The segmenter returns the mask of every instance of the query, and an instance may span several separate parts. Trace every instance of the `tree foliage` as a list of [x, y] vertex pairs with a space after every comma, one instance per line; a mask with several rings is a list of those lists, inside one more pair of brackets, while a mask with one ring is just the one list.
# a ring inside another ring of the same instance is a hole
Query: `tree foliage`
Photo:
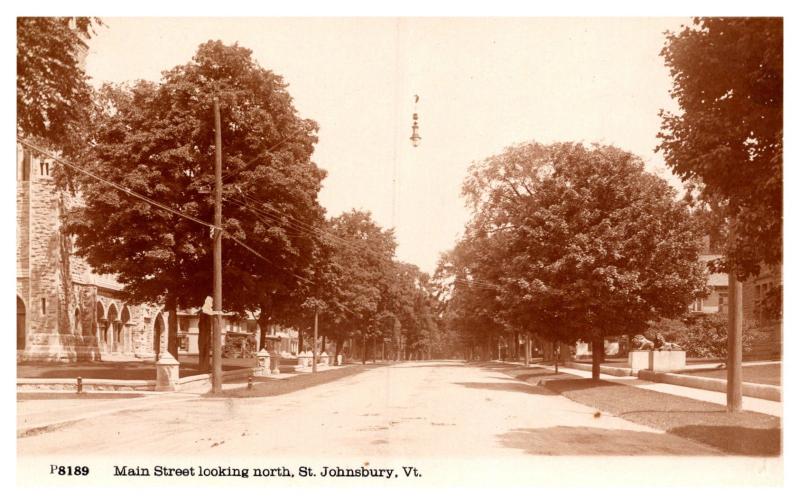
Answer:
[[[727, 357], [728, 327], [727, 315], [718, 313], [670, 319], [662, 319], [651, 322], [643, 335], [653, 341], [657, 335], [661, 335], [666, 341], [676, 343], [687, 352], [687, 356], [697, 358], [723, 358]], [[748, 351], [757, 343], [766, 340], [768, 336], [752, 323], [748, 322], [743, 326], [743, 350]]]
[[[246, 48], [210, 41], [201, 45], [191, 61], [165, 72], [160, 83], [140, 81], [127, 85], [102, 87], [98, 99], [98, 115], [92, 131], [92, 144], [84, 156], [95, 175], [119, 184], [175, 210], [205, 222], [213, 222], [214, 142], [213, 99], [218, 98], [222, 118], [223, 184], [223, 309], [227, 311], [269, 310], [278, 298], [291, 298], [313, 254], [316, 238], [298, 228], [296, 222], [322, 221], [323, 212], [316, 198], [325, 173], [309, 160], [316, 140], [316, 123], [299, 118], [281, 77], [257, 65]], [[80, 179], [83, 203], [70, 214], [68, 230], [77, 236], [78, 251], [97, 272], [115, 274], [131, 302], [164, 303], [168, 311], [200, 305], [212, 289], [212, 239], [209, 228], [116, 190], [87, 176]], [[247, 244], [255, 253], [233, 240]]]
[[318, 293], [326, 307], [322, 318], [331, 339], [336, 342], [338, 355], [345, 340], [350, 337], [357, 337], [364, 341], [375, 336], [378, 332], [384, 286], [391, 268], [396, 245], [393, 232], [384, 230], [374, 222], [368, 212], [352, 210], [330, 220], [326, 237], [333, 248], [331, 264], [323, 280], [325, 287]]
[[678, 114], [663, 111], [659, 150], [663, 151], [667, 165], [700, 195], [704, 202], [735, 222], [736, 241], [728, 245], [725, 256], [734, 266], [741, 279], [758, 272], [760, 264], [776, 264], [782, 261], [783, 22], [781, 18], [696, 18], [693, 24], [677, 33], [667, 33], [666, 43], [661, 53], [673, 79], [672, 96], [681, 108]]
[[[435, 340], [439, 337], [437, 306], [429, 277], [415, 266], [394, 259], [396, 244], [393, 231], [381, 228], [367, 212], [352, 210], [331, 219], [322, 234], [324, 260], [316, 261], [314, 267], [316, 278], [309, 297], [323, 306], [320, 312], [320, 328], [336, 345], [336, 355], [340, 353], [347, 339], [361, 348], [363, 361], [370, 353], [374, 358], [386, 343], [388, 350], [387, 356], [399, 359], [422, 358], [431, 356]], [[312, 309], [306, 308], [302, 316], [307, 320], [312, 320]], [[306, 320], [304, 327], [310, 327]]]
[[461, 300], [458, 287], [451, 302], [463, 304], [476, 315], [483, 304], [485, 325], [498, 324], [515, 333], [530, 333], [554, 341], [591, 340], [602, 349], [602, 339], [642, 331], [649, 320], [683, 313], [693, 297], [704, 290], [705, 270], [697, 261], [701, 235], [691, 219], [686, 204], [675, 201], [675, 191], [663, 180], [645, 171], [641, 159], [614, 147], [565, 143], [546, 145], [531, 143], [507, 149], [504, 153], [471, 166], [463, 191], [474, 214], [460, 246], [476, 250], [468, 256], [466, 285], [475, 284]]
[[46, 142], [51, 146], [64, 151], [70, 151], [76, 138], [81, 136], [79, 132], [86, 124], [91, 106], [91, 91], [80, 62], [87, 49], [86, 42], [93, 34], [93, 28], [103, 24], [98, 18], [80, 17], [17, 17], [17, 132]]

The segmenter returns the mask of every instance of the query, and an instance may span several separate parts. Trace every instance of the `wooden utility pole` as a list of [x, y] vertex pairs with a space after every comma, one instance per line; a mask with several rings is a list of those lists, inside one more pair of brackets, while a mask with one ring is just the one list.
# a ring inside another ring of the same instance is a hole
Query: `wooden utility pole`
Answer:
[[214, 317], [213, 352], [212, 387], [212, 393], [216, 394], [222, 392], [222, 343], [221, 339], [222, 319], [222, 234], [221, 230], [222, 222], [222, 155], [221, 122], [218, 97], [213, 100], [215, 128], [215, 195], [214, 234], [214, 273], [213, 286], [214, 290], [213, 309], [216, 313]]
[[527, 368], [530, 364], [530, 335], [526, 333], [525, 338], [524, 349], [525, 353], [524, 358], [524, 363]]
[[315, 303], [314, 312], [314, 329], [312, 347], [312, 373], [317, 373], [317, 347], [318, 325], [318, 307]]
[[[743, 315], [742, 298], [742, 285], [737, 277], [735, 264], [728, 256], [728, 295], [729, 299], [728, 314], [727, 368], [727, 412], [738, 412], [742, 410], [742, 373], [741, 369], [742, 355], [742, 319]], [[729, 229], [729, 238], [731, 245], [735, 244], [735, 223], [732, 218]]]

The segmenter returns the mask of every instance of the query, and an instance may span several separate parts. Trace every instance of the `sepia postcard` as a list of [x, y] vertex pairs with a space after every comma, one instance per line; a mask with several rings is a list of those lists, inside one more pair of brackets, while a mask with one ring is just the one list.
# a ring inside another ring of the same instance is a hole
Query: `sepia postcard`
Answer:
[[493, 487], [784, 486], [783, 257], [784, 18], [762, 17], [17, 17], [16, 22], [16, 482], [19, 487], [227, 487], [251, 489]]

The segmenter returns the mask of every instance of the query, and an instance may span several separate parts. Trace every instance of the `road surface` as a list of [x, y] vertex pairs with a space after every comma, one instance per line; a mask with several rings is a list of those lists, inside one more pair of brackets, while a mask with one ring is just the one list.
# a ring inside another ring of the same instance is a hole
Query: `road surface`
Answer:
[[146, 408], [97, 416], [42, 434], [18, 439], [18, 456], [86, 454], [104, 456], [196, 456], [229, 457], [280, 455], [301, 459], [366, 458], [519, 458], [531, 455], [662, 455], [666, 454], [719, 455], [711, 447], [604, 414], [539, 387], [528, 384], [491, 369], [454, 362], [409, 362], [380, 367], [328, 383], [283, 395], [260, 398], [202, 398], [156, 403]]

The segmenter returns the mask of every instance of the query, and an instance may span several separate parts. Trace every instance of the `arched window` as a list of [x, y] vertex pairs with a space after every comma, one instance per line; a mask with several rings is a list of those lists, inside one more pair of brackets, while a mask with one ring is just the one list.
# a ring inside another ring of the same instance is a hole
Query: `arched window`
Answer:
[[161, 346], [161, 342], [162, 336], [164, 332], [165, 326], [163, 318], [162, 313], [159, 312], [155, 318], [153, 329], [153, 348], [157, 358], [160, 354]]
[[83, 335], [83, 328], [80, 309], [76, 307], [74, 314], [74, 318], [73, 331], [74, 335]]
[[17, 295], [17, 350], [24, 350], [26, 345], [26, 336], [27, 332], [26, 319], [26, 310], [25, 305], [21, 298]]
[[115, 304], [111, 303], [109, 307], [107, 316], [108, 322], [108, 329], [106, 333], [106, 341], [107, 347], [110, 351], [114, 352], [118, 351], [117, 344], [119, 323], [118, 322], [118, 312]]

